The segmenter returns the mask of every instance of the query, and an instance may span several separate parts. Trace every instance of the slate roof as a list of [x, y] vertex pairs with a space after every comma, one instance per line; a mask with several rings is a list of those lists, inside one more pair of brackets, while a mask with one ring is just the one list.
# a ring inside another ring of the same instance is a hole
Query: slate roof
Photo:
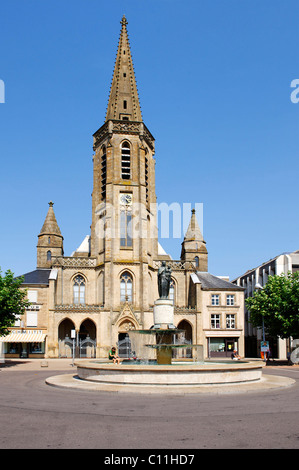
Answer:
[[228, 290], [239, 290], [243, 291], [245, 289], [230, 282], [213, 275], [207, 272], [197, 272], [196, 274], [198, 279], [202, 286], [202, 289], [207, 289]]
[[22, 284], [30, 284], [45, 285], [49, 285], [49, 277], [51, 270], [52, 269], [37, 269], [37, 270], [24, 274], [24, 280]]

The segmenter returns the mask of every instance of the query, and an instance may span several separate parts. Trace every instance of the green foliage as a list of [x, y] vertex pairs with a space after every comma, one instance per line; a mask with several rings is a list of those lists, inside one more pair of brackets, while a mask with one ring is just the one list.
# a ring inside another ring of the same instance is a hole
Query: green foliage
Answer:
[[18, 278], [14, 278], [14, 274], [9, 270], [8, 270], [3, 277], [0, 270], [0, 336], [6, 336], [9, 332], [8, 328], [14, 326], [15, 321], [18, 316], [23, 314], [26, 307], [30, 305], [30, 301], [26, 300], [27, 292], [28, 291], [20, 289], [20, 287], [23, 281], [22, 277]]
[[250, 314], [250, 321], [254, 327], [261, 327], [264, 319], [264, 325], [270, 336], [279, 336], [282, 338], [287, 338], [291, 336], [297, 338], [299, 337], [299, 272], [292, 273], [290, 272], [286, 275], [281, 275], [269, 276], [268, 280], [263, 289], [255, 292], [253, 296], [245, 300], [246, 306]]

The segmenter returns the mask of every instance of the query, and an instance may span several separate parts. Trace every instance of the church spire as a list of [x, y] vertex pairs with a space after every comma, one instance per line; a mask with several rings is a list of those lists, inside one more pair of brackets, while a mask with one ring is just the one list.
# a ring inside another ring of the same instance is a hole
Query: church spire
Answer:
[[49, 208], [43, 225], [39, 235], [38, 234], [37, 255], [37, 268], [51, 268], [53, 260], [56, 256], [63, 256], [63, 237], [57, 222], [53, 208], [54, 203], [51, 200], [49, 203]]
[[203, 237], [199, 226], [197, 220], [195, 213], [195, 209], [192, 209], [192, 214], [190, 222], [186, 233], [184, 239], [184, 241], [191, 241], [191, 240], [203, 242]]
[[125, 15], [124, 15], [121, 21], [121, 30], [117, 54], [109, 99], [106, 116], [106, 121], [111, 120], [126, 120], [142, 122], [142, 117], [138, 94], [134, 71], [130, 47], [127, 30], [127, 21]]
[[53, 235], [62, 236], [61, 232], [56, 219], [53, 207], [54, 204], [51, 200], [49, 203], [49, 209], [39, 236], [44, 235]]
[[193, 261], [197, 270], [205, 272], [208, 270], [208, 253], [206, 247], [206, 242], [205, 242], [195, 215], [195, 209], [192, 209], [192, 213], [190, 222], [182, 244], [181, 259], [184, 260]]

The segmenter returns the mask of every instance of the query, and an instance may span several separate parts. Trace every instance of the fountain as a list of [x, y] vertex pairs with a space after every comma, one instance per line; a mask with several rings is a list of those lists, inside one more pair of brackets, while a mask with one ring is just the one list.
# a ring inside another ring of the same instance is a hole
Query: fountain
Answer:
[[[156, 353], [155, 359], [149, 359], [145, 360], [145, 356], [140, 350], [136, 357], [142, 357], [142, 364], [148, 363], [160, 365], [172, 365], [172, 350], [178, 348], [186, 348], [185, 344], [174, 340], [175, 336], [180, 333], [183, 334], [184, 330], [177, 329], [174, 324], [174, 308], [173, 301], [168, 299], [171, 276], [171, 269], [167, 266], [164, 260], [158, 272], [158, 277], [159, 299], [155, 301], [153, 310], [154, 316], [154, 324], [150, 329], [144, 330], [136, 330], [130, 333], [131, 342], [136, 345], [136, 335], [148, 335], [155, 339], [148, 344], [144, 344], [144, 346], [151, 349], [155, 349]], [[203, 352], [202, 345], [190, 345], [190, 347], [199, 349]], [[201, 359], [203, 362], [203, 356], [201, 353]], [[135, 341], [131, 338], [135, 336]]]
[[203, 345], [187, 345], [193, 349], [193, 354], [196, 358], [196, 362], [175, 362], [172, 358], [172, 351], [176, 348], [186, 348], [186, 344], [178, 344], [174, 339], [176, 334], [184, 332], [174, 326], [174, 310], [173, 301], [168, 299], [171, 274], [171, 270], [164, 260], [158, 272], [159, 299], [154, 302], [154, 325], [149, 329], [130, 331], [131, 343], [137, 345], [136, 338], [152, 338], [149, 342], [141, 341], [144, 348], [155, 352], [155, 358], [144, 358], [140, 348], [135, 360], [124, 360], [120, 365], [98, 361], [80, 362], [76, 363], [78, 376], [82, 380], [97, 383], [107, 387], [108, 385], [126, 390], [135, 391], [145, 389], [148, 393], [151, 388], [158, 392], [172, 389], [178, 392], [203, 385], [238, 384], [260, 381], [262, 372], [263, 363], [246, 361], [223, 361], [215, 362], [209, 361], [205, 362], [203, 358]]

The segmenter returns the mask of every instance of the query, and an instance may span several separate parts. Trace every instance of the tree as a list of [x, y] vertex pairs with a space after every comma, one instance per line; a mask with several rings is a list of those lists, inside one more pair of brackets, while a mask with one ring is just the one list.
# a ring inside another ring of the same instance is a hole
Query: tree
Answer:
[[250, 321], [254, 327], [261, 327], [264, 319], [264, 325], [267, 331], [270, 336], [279, 336], [282, 338], [286, 338], [290, 337], [299, 338], [299, 272], [289, 273], [287, 275], [283, 274], [279, 275], [269, 276], [268, 280], [264, 287], [258, 291], [255, 291], [253, 297], [250, 297], [245, 300], [246, 306], [250, 314]]
[[0, 269], [0, 336], [6, 336], [9, 332], [8, 328], [13, 326], [17, 318], [25, 312], [25, 308], [29, 306], [30, 302], [26, 299], [27, 293], [25, 290], [21, 290], [20, 287], [23, 281], [23, 277], [15, 278], [13, 273], [9, 270], [2, 277]]

